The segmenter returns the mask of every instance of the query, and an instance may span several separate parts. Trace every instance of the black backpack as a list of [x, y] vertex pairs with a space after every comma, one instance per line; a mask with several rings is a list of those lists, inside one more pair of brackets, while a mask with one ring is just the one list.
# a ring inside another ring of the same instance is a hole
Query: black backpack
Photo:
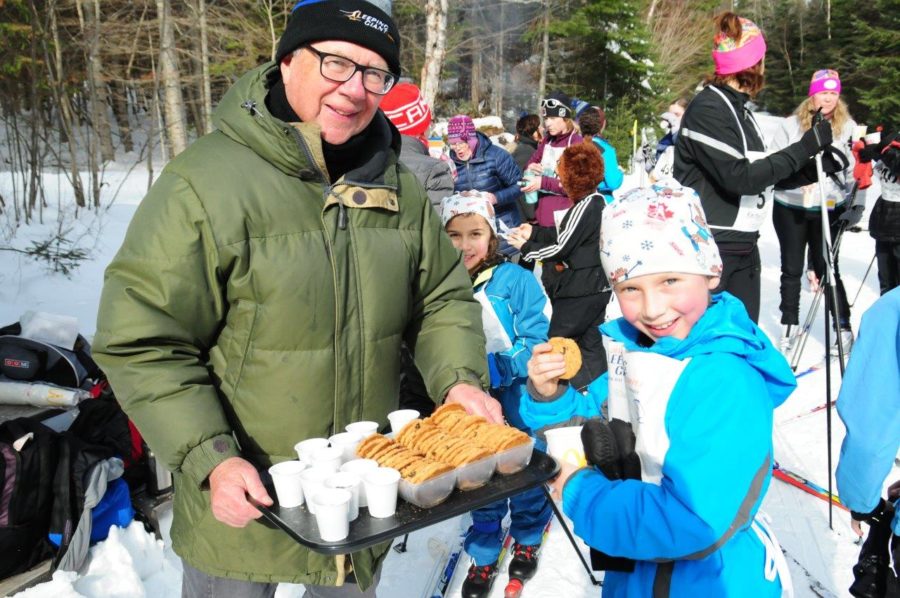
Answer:
[[90, 345], [82, 335], [78, 335], [73, 349], [69, 350], [49, 343], [21, 337], [21, 324], [16, 323], [0, 328], [0, 375], [12, 380], [23, 382], [47, 382], [63, 387], [90, 390], [103, 373], [92, 359]]
[[28, 570], [54, 553], [48, 539], [54, 492], [54, 479], [59, 453], [58, 434], [40, 423], [29, 418], [18, 418], [0, 424], [0, 506], [0, 564], [0, 579]]

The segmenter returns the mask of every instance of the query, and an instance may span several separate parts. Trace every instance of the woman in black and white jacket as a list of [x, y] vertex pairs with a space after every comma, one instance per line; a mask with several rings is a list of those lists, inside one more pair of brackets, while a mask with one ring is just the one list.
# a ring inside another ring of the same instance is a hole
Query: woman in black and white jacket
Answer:
[[[780, 307], [781, 321], [785, 328], [781, 341], [781, 350], [786, 353], [792, 349], [799, 317], [801, 279], [808, 246], [813, 270], [810, 283], [816, 286], [826, 270], [823, 250], [820, 191], [824, 192], [828, 209], [832, 240], [836, 237], [839, 219], [848, 207], [846, 200], [853, 181], [852, 174], [855, 163], [849, 145], [856, 124], [851, 117], [846, 104], [840, 97], [841, 85], [838, 72], [826, 69], [817, 71], [813, 74], [807, 97], [783, 123], [773, 140], [773, 147], [777, 150], [797, 141], [812, 127], [814, 115], [819, 110], [830, 125], [834, 141], [827, 149], [823, 159], [823, 166], [828, 176], [820, 183], [813, 163], [804, 169], [794, 181], [783, 181], [775, 186], [773, 220], [781, 251]], [[835, 254], [834, 269], [838, 303], [837, 326], [845, 352], [849, 350], [853, 339], [850, 324], [850, 310]]]
[[716, 72], [707, 78], [707, 85], [690, 103], [682, 119], [680, 132], [675, 147], [675, 178], [698, 193], [723, 261], [724, 269], [720, 285], [714, 292], [727, 291], [742, 300], [752, 320], [757, 323], [759, 314], [761, 265], [757, 243], [760, 228], [772, 212], [772, 187], [807, 164], [815, 154], [832, 141], [831, 129], [826, 122], [812, 128], [797, 142], [775, 153], [767, 153], [761, 132], [746, 104], [764, 85], [764, 59], [766, 46], [762, 33], [755, 24], [728, 11], [717, 18], [717, 33], [712, 54]]

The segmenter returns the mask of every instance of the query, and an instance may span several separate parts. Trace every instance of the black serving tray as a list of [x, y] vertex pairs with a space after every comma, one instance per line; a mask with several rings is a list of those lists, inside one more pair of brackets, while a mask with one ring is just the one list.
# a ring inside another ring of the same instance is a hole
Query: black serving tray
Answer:
[[[386, 518], [376, 518], [369, 516], [367, 508], [361, 508], [357, 519], [350, 523], [349, 537], [337, 542], [329, 542], [322, 540], [319, 534], [315, 516], [309, 512], [305, 504], [294, 508], [282, 508], [275, 504], [270, 508], [253, 502], [267, 520], [284, 531], [297, 542], [319, 553], [332, 554], [342, 554], [357, 551], [448, 519], [538, 486], [555, 477], [559, 470], [558, 462], [541, 451], [534, 450], [529, 465], [521, 471], [510, 475], [495, 474], [487, 484], [479, 488], [465, 491], [454, 490], [444, 502], [431, 508], [421, 508], [405, 501], [398, 496], [397, 511], [393, 516]], [[273, 490], [269, 496], [276, 497]]]

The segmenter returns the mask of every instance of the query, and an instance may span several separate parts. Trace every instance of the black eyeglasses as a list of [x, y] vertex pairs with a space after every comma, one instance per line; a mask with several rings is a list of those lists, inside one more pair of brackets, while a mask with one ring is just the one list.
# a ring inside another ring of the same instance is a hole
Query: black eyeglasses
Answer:
[[396, 81], [395, 75], [387, 71], [373, 67], [361, 65], [345, 57], [320, 51], [309, 45], [303, 47], [314, 53], [319, 58], [321, 75], [328, 80], [340, 83], [348, 81], [358, 72], [362, 72], [362, 84], [367, 91], [379, 95], [388, 93]]

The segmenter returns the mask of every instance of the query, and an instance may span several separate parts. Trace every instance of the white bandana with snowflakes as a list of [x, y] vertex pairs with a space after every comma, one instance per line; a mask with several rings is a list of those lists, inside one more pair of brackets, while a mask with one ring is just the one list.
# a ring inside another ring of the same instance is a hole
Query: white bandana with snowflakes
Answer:
[[600, 239], [601, 261], [609, 281], [613, 284], [642, 275], [671, 272], [718, 276], [722, 274], [722, 260], [706, 221], [699, 197], [691, 188], [683, 187], [671, 180], [648, 188], [637, 188], [627, 192], [603, 209]]
[[442, 225], [446, 228], [447, 223], [455, 216], [463, 214], [476, 214], [482, 216], [488, 223], [494, 233], [497, 234], [498, 232], [494, 208], [490, 202], [481, 192], [475, 191], [468, 191], [463, 193], [451, 195], [444, 198], [441, 203], [440, 215]]

